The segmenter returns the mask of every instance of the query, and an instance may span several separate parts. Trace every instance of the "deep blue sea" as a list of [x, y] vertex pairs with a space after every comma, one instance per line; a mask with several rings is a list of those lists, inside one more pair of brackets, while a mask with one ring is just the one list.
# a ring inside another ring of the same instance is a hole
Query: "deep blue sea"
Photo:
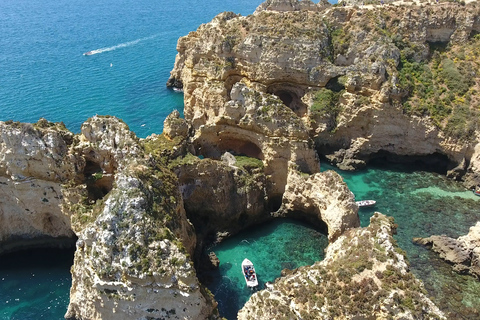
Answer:
[[[72, 132], [79, 132], [81, 123], [94, 115], [114, 115], [122, 118], [139, 137], [162, 132], [164, 119], [174, 108], [183, 111], [183, 95], [164, 87], [175, 59], [177, 39], [212, 19], [218, 12], [231, 11], [245, 15], [253, 12], [262, 0], [178, 0], [174, 1], [136, 0], [0, 0], [0, 120], [35, 122], [42, 117], [54, 122], [63, 121]], [[357, 198], [372, 198], [378, 201], [377, 210], [394, 217], [399, 225], [397, 239], [401, 247], [406, 250], [414, 271], [425, 283], [430, 295], [450, 313], [450, 319], [480, 319], [480, 284], [469, 277], [453, 274], [449, 266], [428, 251], [411, 243], [411, 237], [445, 234], [456, 237], [467, 232], [469, 227], [479, 218], [479, 201], [471, 196], [471, 192], [439, 175], [393, 167], [389, 168], [376, 168], [354, 173], [341, 173]], [[220, 304], [221, 313], [234, 318], [235, 311], [245, 302], [249, 295], [241, 285], [232, 286], [230, 272], [236, 273], [239, 259], [252, 250], [256, 252], [253, 258], [263, 274], [263, 281], [273, 280], [284, 267], [293, 268], [323, 257], [324, 237], [300, 223], [283, 221], [241, 234], [214, 249], [221, 259], [221, 277], [225, 282], [212, 284]], [[0, 320], [63, 319], [68, 303], [71, 280], [69, 271], [72, 260], [72, 251], [45, 250], [37, 252], [24, 252], [0, 257]], [[317, 243], [318, 247], [307, 245], [294, 247], [289, 237], [303, 235], [302, 243]], [[276, 261], [264, 248], [272, 247], [274, 243], [280, 243]], [[366, 225], [374, 209], [361, 211], [362, 225]], [[237, 297], [231, 305], [224, 294]], [[261, 265], [266, 258], [273, 262], [268, 266]], [[86, 51], [95, 51], [95, 55], [83, 56]], [[287, 252], [289, 260], [280, 253]]]
[[[42, 117], [54, 122], [63, 121], [70, 130], [79, 133], [81, 124], [91, 116], [108, 114], [122, 118], [139, 137], [162, 132], [164, 119], [174, 108], [183, 111], [183, 96], [165, 87], [175, 59], [177, 39], [197, 29], [200, 24], [208, 22], [221, 11], [231, 11], [245, 15], [251, 14], [262, 0], [181, 0], [171, 1], [149, 0], [0, 0], [0, 121], [11, 120], [26, 122], [35, 122]], [[84, 52], [98, 50], [98, 54], [83, 56]]]

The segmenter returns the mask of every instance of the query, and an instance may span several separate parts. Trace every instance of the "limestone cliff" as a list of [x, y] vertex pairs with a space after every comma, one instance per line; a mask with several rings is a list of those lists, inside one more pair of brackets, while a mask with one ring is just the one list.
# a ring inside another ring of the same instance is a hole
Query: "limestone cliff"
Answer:
[[63, 191], [61, 185], [75, 176], [74, 164], [68, 150], [73, 141], [73, 135], [61, 123], [55, 124], [42, 120], [35, 124], [0, 122], [0, 253], [21, 248], [48, 245], [62, 245], [69, 242], [75, 236], [71, 229], [70, 218], [62, 210]]
[[367, 318], [382, 319], [446, 319], [444, 315], [428, 298], [422, 284], [409, 271], [405, 257], [396, 245], [392, 235], [395, 229], [392, 220], [376, 212], [368, 227], [349, 230], [327, 247], [325, 259], [311, 266], [303, 267], [287, 272], [285, 276], [276, 280], [273, 284], [253, 295], [238, 314], [238, 319], [276, 319], [280, 318], [299, 319], [363, 319]]
[[119, 118], [107, 117], [92, 117], [82, 125], [82, 134], [74, 135], [61, 124], [54, 124], [42, 119], [36, 125], [10, 122], [0, 123], [0, 173], [0, 188], [2, 195], [0, 202], [0, 252], [34, 246], [67, 245], [78, 239], [72, 271], [72, 283], [69, 308], [66, 317], [70, 319], [140, 319], [150, 318], [179, 319], [205, 319], [212, 315], [215, 305], [213, 298], [201, 287], [191, 260], [197, 242], [193, 227], [187, 219], [176, 176], [145, 153], [139, 140]]
[[443, 235], [439, 236], [434, 235], [427, 238], [414, 238], [414, 242], [425, 246], [438, 253], [441, 258], [452, 264], [455, 271], [461, 273], [468, 273], [480, 280], [480, 221], [476, 225], [471, 227], [468, 234], [455, 239]]
[[[422, 159], [457, 178], [463, 178], [469, 187], [479, 182], [478, 123], [479, 53], [480, 8], [475, 1], [466, 5], [446, 2], [404, 5], [396, 2], [386, 6], [333, 6], [313, 5], [308, 1], [285, 1], [266, 1], [254, 14], [245, 17], [224, 12], [178, 41], [176, 62], [167, 85], [183, 87], [185, 94], [185, 118], [195, 132], [194, 140], [198, 154], [213, 156], [211, 145], [216, 145], [220, 154], [226, 151], [248, 154], [263, 160], [267, 168], [287, 167], [287, 161], [310, 163], [308, 153], [315, 149], [345, 169], [359, 168], [372, 159], [378, 157]], [[285, 117], [297, 124], [294, 130], [289, 129], [289, 146], [281, 142], [283, 134], [265, 121]], [[272, 193], [283, 194], [283, 189], [275, 186], [285, 184], [286, 176], [275, 178], [272, 173]], [[305, 157], [300, 161], [287, 155], [293, 144], [296, 155], [303, 148]], [[244, 133], [254, 127], [255, 135]], [[267, 115], [271, 106], [275, 106], [276, 111]], [[316, 172], [311, 166], [305, 166], [308, 172]], [[270, 152], [273, 145], [278, 154]]]
[[[153, 318], [178, 319], [201, 319], [211, 315], [214, 304], [200, 286], [190, 256], [195, 248], [195, 235], [191, 224], [187, 221], [175, 177], [172, 173], [143, 157], [143, 149], [135, 135], [125, 125], [114, 118], [101, 118], [95, 117], [82, 126], [82, 132], [74, 149], [77, 156], [85, 159], [82, 171], [95, 180], [91, 185], [87, 185], [87, 199], [82, 208], [71, 204], [75, 232], [79, 238], [72, 271], [72, 286], [70, 296], [70, 303], [66, 317], [70, 319], [116, 319], [120, 318], [137, 319]], [[77, 185], [70, 188], [78, 190]]]

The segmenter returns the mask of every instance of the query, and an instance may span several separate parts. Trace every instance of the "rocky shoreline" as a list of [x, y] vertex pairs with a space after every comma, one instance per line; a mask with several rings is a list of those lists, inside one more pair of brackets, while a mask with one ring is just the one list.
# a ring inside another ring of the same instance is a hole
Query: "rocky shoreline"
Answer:
[[[476, 123], [462, 118], [471, 130], [466, 138], [454, 127], [461, 111], [475, 116], [475, 110], [465, 111], [465, 105], [458, 105], [440, 119], [430, 104], [430, 97], [412, 89], [424, 80], [405, 77], [406, 66], [433, 70], [435, 52], [442, 68], [453, 68], [470, 87], [465, 91], [438, 94], [438, 101], [466, 101], [479, 107], [475, 91], [480, 86], [477, 77], [466, 81], [462, 69], [451, 67], [452, 53], [464, 44], [469, 54], [464, 63], [478, 68], [475, 59], [480, 53], [470, 48], [480, 41], [480, 6], [449, 3], [369, 8], [332, 6], [325, 2], [267, 0], [253, 15], [245, 17], [225, 12], [178, 41], [178, 55], [168, 85], [183, 88], [185, 95], [185, 120], [175, 111], [165, 119], [164, 133], [139, 140], [123, 121], [111, 116], [96, 116], [83, 123], [80, 134], [73, 134], [62, 125], [42, 119], [33, 124], [0, 121], [0, 187], [5, 195], [0, 204], [0, 253], [26, 245], [40, 245], [45, 240], [77, 239], [67, 319], [219, 319], [214, 298], [197, 278], [203, 245], [280, 216], [305, 220], [328, 232], [329, 243], [326, 260], [297, 270], [277, 280], [272, 288], [255, 294], [239, 314], [240, 320], [289, 315], [294, 318], [366, 317], [442, 319], [446, 317], [424, 293], [422, 284], [410, 272], [405, 257], [393, 239], [394, 222], [377, 212], [368, 228], [359, 228], [358, 208], [353, 195], [339, 175], [332, 171], [320, 172], [319, 155], [325, 156], [344, 169], [361, 168], [372, 159], [394, 158], [437, 162], [446, 174], [470, 187], [480, 182], [480, 147]], [[438, 53], [432, 43], [449, 43], [450, 51]], [[425, 111], [411, 109], [425, 103]], [[345, 302], [360, 301], [363, 307]]]

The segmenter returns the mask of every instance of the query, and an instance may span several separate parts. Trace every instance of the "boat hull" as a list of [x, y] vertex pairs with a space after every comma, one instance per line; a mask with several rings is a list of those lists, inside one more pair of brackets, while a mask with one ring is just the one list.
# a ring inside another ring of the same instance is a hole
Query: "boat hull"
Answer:
[[376, 202], [375, 200], [362, 200], [360, 201], [356, 201], [356, 204], [360, 207], [371, 207], [375, 206]]
[[252, 262], [248, 259], [244, 259], [242, 263], [242, 273], [245, 279], [247, 287], [253, 288], [258, 286], [258, 281], [256, 272]]

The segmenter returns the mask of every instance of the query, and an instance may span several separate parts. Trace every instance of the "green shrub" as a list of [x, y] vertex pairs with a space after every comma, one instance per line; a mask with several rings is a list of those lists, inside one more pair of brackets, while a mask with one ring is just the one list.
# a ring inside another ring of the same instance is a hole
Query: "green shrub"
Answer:
[[322, 88], [315, 94], [314, 101], [311, 107], [311, 111], [313, 116], [326, 117], [329, 121], [328, 131], [331, 131], [336, 128], [337, 124], [337, 118], [341, 111], [341, 107], [339, 103], [339, 99], [344, 90], [337, 92], [324, 88]]

